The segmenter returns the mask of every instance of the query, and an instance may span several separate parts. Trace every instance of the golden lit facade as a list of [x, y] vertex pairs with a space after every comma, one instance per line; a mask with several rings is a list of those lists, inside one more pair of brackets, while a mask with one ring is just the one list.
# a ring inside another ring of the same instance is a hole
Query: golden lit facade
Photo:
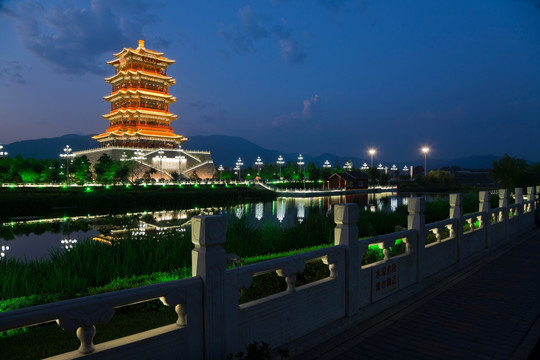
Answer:
[[175, 134], [170, 124], [177, 116], [169, 112], [169, 105], [176, 101], [175, 97], [169, 94], [169, 87], [177, 82], [171, 77], [167, 76], [167, 67], [176, 61], [163, 57], [163, 53], [148, 50], [144, 46], [144, 41], [140, 39], [138, 49], [124, 48], [120, 53], [114, 54], [115, 59], [106, 63], [115, 67], [115, 75], [105, 79], [112, 87], [112, 94], [103, 98], [111, 104], [110, 112], [102, 116], [111, 123], [105, 133], [92, 137], [106, 147], [116, 146], [125, 147], [148, 148], [174, 148], [188, 139], [180, 135]]

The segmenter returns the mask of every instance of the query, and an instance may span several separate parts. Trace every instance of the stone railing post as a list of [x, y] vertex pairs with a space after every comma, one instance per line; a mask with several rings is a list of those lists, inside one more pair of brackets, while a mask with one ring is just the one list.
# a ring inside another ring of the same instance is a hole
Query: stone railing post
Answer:
[[[533, 186], [529, 186], [531, 187], [527, 187], [527, 203], [528, 201], [527, 207], [527, 211], [530, 212], [532, 211], [533, 213], [535, 210], [535, 187]], [[525, 213], [525, 208], [524, 211]]]
[[345, 264], [345, 277], [347, 293], [346, 312], [347, 316], [352, 316], [358, 311], [359, 305], [359, 273], [361, 269], [361, 262], [359, 244], [357, 223], [358, 219], [358, 206], [355, 204], [337, 204], [334, 208], [334, 220], [336, 224], [334, 231], [334, 241], [335, 245], [346, 245], [346, 250], [345, 255], [346, 259]]
[[203, 289], [204, 335], [205, 359], [226, 359], [226, 346], [225, 339], [227, 330], [225, 324], [226, 319], [225, 290], [226, 253], [223, 247], [226, 237], [226, 216], [197, 216], [192, 218], [192, 243], [196, 246], [192, 251], [192, 276], [198, 276], [202, 279]]
[[535, 202], [535, 220], [538, 226], [539, 224], [540, 226], [540, 205], [539, 207], [536, 203], [540, 198], [540, 186], [536, 186], [535, 197], [534, 196]]
[[480, 191], [479, 194], [479, 211], [484, 213], [486, 213], [482, 215], [482, 220], [479, 228], [483, 228], [485, 233], [485, 245], [488, 249], [491, 245], [489, 235], [489, 230], [491, 218], [489, 212], [491, 208], [491, 195], [489, 191]]
[[523, 214], [523, 188], [515, 188], [515, 203], [518, 205], [517, 210], [517, 214], [518, 216]]
[[498, 220], [504, 222], [504, 236], [505, 242], [508, 237], [508, 221], [507, 221], [509, 217], [508, 204], [508, 190], [506, 189], [499, 189], [499, 207], [504, 209], [502, 211], [502, 215], [500, 214]]
[[412, 229], [417, 230], [418, 239], [416, 249], [417, 280], [418, 283], [424, 279], [424, 265], [426, 232], [425, 221], [425, 198], [410, 198], [408, 202], [408, 229]]
[[461, 261], [461, 241], [463, 233], [463, 227], [464, 223], [463, 218], [463, 194], [450, 194], [449, 197], [450, 209], [449, 214], [449, 218], [458, 220], [458, 227], [456, 230], [455, 234], [457, 241], [457, 245], [458, 261]]

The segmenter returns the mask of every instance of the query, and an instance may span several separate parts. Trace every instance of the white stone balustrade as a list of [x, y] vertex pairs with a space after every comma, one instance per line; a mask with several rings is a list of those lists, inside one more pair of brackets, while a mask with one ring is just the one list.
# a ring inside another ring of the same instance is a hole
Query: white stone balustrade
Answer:
[[[406, 299], [419, 291], [480, 258], [496, 247], [513, 240], [523, 232], [533, 228], [538, 220], [539, 188], [527, 188], [527, 201], [523, 201], [522, 189], [515, 190], [516, 204], [508, 206], [508, 190], [499, 190], [499, 208], [491, 209], [490, 192], [481, 192], [479, 198], [479, 212], [463, 215], [463, 197], [459, 194], [451, 194], [449, 219], [429, 224], [425, 223], [425, 198], [410, 198], [408, 205], [408, 229], [389, 234], [358, 240], [358, 207], [353, 204], [334, 205], [334, 246], [227, 270], [225, 249], [226, 219], [221, 216], [199, 216], [192, 219], [192, 241], [195, 247], [192, 253], [192, 278], [43, 305], [0, 314], [0, 331], [54, 321], [67, 331], [76, 331], [80, 341], [79, 350], [58, 356], [54, 359], [82, 358], [118, 359], [157, 358], [221, 359], [232, 353], [245, 350], [246, 346], [254, 341], [264, 341], [276, 348], [301, 338], [303, 343], [292, 350], [292, 356], [303, 347], [312, 346], [323, 339], [305, 336], [322, 327], [329, 336], [341, 330], [341, 323], [361, 321]], [[95, 325], [108, 322], [114, 314], [114, 308], [160, 298], [165, 305], [175, 308], [178, 317], [175, 324], [93, 346]], [[250, 287], [255, 276], [276, 272], [287, 285], [287, 290], [239, 305], [240, 291]], [[306, 262], [321, 261], [329, 267], [328, 277], [301, 286], [296, 285], [296, 276], [305, 271]], [[383, 252], [382, 260], [362, 266], [362, 257], [372, 245], [377, 245]], [[406, 252], [393, 256], [389, 253], [398, 238], [406, 244]], [[436, 235], [437, 242], [426, 245], [426, 236], [430, 231]], [[463, 225], [469, 223], [471, 230], [465, 232]], [[473, 228], [477, 220], [480, 226]], [[449, 236], [441, 236], [448, 230]]]

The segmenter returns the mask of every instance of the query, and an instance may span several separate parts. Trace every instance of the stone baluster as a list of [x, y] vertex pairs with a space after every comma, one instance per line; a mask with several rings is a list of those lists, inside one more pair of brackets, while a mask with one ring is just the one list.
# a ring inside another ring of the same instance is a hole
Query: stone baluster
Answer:
[[408, 229], [412, 229], [417, 230], [417, 237], [416, 253], [417, 277], [417, 282], [423, 281], [424, 273], [425, 239], [426, 235], [425, 220], [425, 198], [410, 198], [408, 202]]
[[523, 213], [523, 188], [515, 188], [515, 203], [518, 205], [517, 210], [517, 215], [522, 215]]
[[359, 307], [359, 273], [361, 269], [361, 262], [358, 235], [358, 229], [356, 224], [358, 220], [358, 205], [354, 204], [338, 204], [334, 206], [334, 220], [336, 224], [334, 231], [334, 241], [335, 245], [345, 245], [346, 249], [345, 254], [345, 278], [347, 293], [347, 297], [346, 312], [347, 316], [351, 316], [357, 312]]
[[458, 223], [457, 228], [455, 232], [455, 236], [457, 237], [457, 252], [458, 256], [457, 257], [459, 262], [461, 259], [461, 242], [463, 231], [463, 209], [462, 205], [463, 201], [463, 197], [462, 194], [452, 194], [449, 196], [450, 208], [449, 217], [453, 219], [457, 219]]
[[436, 237], [436, 240], [439, 244], [441, 241], [441, 231], [440, 233], [439, 228], [435, 228], [434, 230], [433, 228], [433, 231]]
[[80, 341], [80, 346], [78, 350], [81, 354], [87, 354], [92, 353], [95, 349], [93, 341], [96, 331], [95, 324], [107, 324], [114, 314], [114, 308], [105, 304], [100, 304], [81, 308], [74, 308], [66, 312], [57, 320], [57, 324], [65, 331], [70, 332], [76, 331], [76, 335]]
[[222, 359], [226, 357], [226, 345], [225, 341], [226, 327], [226, 308], [225, 303], [226, 293], [225, 282], [226, 260], [226, 253], [223, 247], [226, 237], [226, 216], [205, 215], [192, 217], [192, 242], [195, 246], [192, 252], [192, 274], [201, 278], [203, 287], [204, 331], [205, 345], [205, 359]]
[[280, 269], [276, 270], [276, 272], [280, 277], [284, 277], [287, 284], [287, 292], [291, 293], [296, 291], [295, 285], [296, 281], [296, 275], [303, 272], [305, 267], [305, 261], [298, 261], [296, 262], [292, 262], [287, 264]]

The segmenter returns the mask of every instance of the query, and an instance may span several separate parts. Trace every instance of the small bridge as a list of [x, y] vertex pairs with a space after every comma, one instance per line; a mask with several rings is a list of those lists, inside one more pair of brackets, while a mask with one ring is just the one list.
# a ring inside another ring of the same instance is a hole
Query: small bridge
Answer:
[[[53, 358], [138, 359], [151, 358], [224, 359], [228, 354], [243, 351], [252, 341], [265, 341], [275, 348], [288, 348], [296, 358], [354, 359], [364, 356], [384, 358], [486, 358], [507, 357], [525, 358], [534, 345], [540, 311], [538, 282], [540, 231], [536, 226], [540, 216], [539, 188], [528, 187], [526, 199], [521, 188], [515, 189], [515, 204], [509, 205], [508, 190], [499, 190], [499, 205], [492, 209], [489, 191], [479, 193], [479, 212], [463, 215], [462, 194], [450, 195], [450, 211], [448, 220], [425, 224], [425, 198], [410, 198], [408, 205], [408, 230], [365, 239], [358, 239], [358, 207], [354, 204], [342, 204], [334, 206], [334, 246], [245, 266], [227, 269], [225, 249], [226, 219], [221, 216], [200, 216], [192, 219], [193, 277], [154, 285], [63, 301], [0, 314], [0, 332], [55, 320], [64, 330], [75, 332], [80, 341], [80, 349]], [[178, 316], [177, 323], [94, 346], [95, 324], [107, 323], [113, 317], [115, 308], [159, 298], [166, 305], [174, 308]], [[239, 305], [239, 291], [250, 287], [254, 276], [274, 272], [286, 282], [286, 291]], [[307, 263], [320, 260], [329, 267], [329, 276], [302, 286], [296, 286], [296, 276], [304, 271]], [[362, 257], [373, 244], [383, 250], [384, 259], [363, 266]], [[406, 251], [391, 257], [390, 250], [400, 238], [406, 245]]]

